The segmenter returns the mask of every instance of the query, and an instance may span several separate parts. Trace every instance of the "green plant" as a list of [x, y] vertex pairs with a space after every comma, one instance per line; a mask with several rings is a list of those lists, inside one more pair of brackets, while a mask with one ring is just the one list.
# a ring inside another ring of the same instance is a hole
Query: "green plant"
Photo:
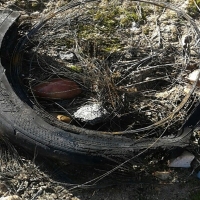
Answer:
[[[200, 14], [199, 10], [198, 10], [197, 6], [200, 7], [200, 0], [195, 0], [195, 1], [194, 3], [194, 0], [189, 0], [188, 7], [187, 5], [187, 10], [188, 14], [192, 16], [193, 17], [198, 17]], [[195, 3], [196, 2], [196, 5]]]
[[[122, 39], [119, 35], [123, 33], [125, 35], [130, 34], [126, 31], [131, 27], [132, 22], [136, 22], [140, 24], [143, 24], [149, 12], [149, 8], [138, 7], [138, 5], [133, 3], [130, 5], [120, 5], [113, 1], [106, 1], [97, 7], [94, 7], [87, 11], [87, 14], [91, 22], [86, 22], [81, 24], [77, 27], [78, 39], [81, 45], [83, 52], [93, 56], [98, 55], [102, 55], [107, 56], [107, 53], [111, 53], [123, 50], [124, 44], [123, 46]], [[119, 30], [121, 31], [119, 34]]]

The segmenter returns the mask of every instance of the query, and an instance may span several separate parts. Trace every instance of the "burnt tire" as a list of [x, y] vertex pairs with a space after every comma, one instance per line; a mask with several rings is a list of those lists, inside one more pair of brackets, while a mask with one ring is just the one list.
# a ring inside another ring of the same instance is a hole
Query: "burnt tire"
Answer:
[[[115, 158], [125, 158], [133, 156], [136, 152], [141, 151], [147, 148], [158, 148], [156, 147], [170, 148], [175, 146], [184, 147], [189, 145], [190, 137], [193, 127], [197, 124], [198, 120], [197, 118], [193, 119], [189, 119], [176, 136], [170, 136], [163, 138], [148, 138], [137, 140], [119, 135], [103, 134], [86, 130], [81, 133], [74, 131], [67, 131], [50, 124], [33, 109], [22, 89], [20, 89], [20, 85], [15, 78], [16, 74], [10, 69], [10, 63], [1, 58], [3, 61], [0, 65], [0, 130], [2, 137], [7, 138], [13, 143], [18, 145], [33, 152], [37, 151], [39, 154], [63, 160], [69, 159], [80, 162], [82, 160], [84, 161], [88, 159]], [[1, 57], [5, 56], [11, 52], [13, 47], [16, 45], [16, 41], [13, 37], [13, 35], [17, 30], [16, 22], [19, 17], [19, 13], [12, 11], [0, 11], [0, 31]], [[192, 124], [192, 128], [188, 126]]]

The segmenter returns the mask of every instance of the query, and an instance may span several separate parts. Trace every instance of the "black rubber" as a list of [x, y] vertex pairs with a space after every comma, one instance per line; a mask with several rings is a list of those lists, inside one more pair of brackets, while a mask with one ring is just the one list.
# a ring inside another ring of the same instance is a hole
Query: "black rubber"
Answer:
[[[0, 64], [0, 132], [12, 142], [34, 152], [35, 151], [43, 155], [56, 158], [63, 160], [70, 159], [78, 162], [92, 159], [121, 157], [131, 157], [136, 152], [150, 147], [155, 148], [159, 147], [168, 148], [176, 146], [184, 147], [189, 145], [191, 131], [193, 127], [189, 127], [190, 125], [190, 118], [180, 131], [180, 135], [171, 137], [156, 139], [158, 138], [150, 138], [138, 140], [134, 140], [128, 137], [105, 134], [97, 134], [86, 130], [82, 133], [76, 133], [63, 130], [49, 124], [41, 117], [24, 101], [18, 96], [14, 90], [16, 83], [10, 83], [8, 77], [12, 76], [6, 67]], [[19, 13], [12, 11], [0, 11], [0, 33], [1, 55], [3, 55], [7, 49], [7, 42], [9, 46], [13, 46], [16, 44], [10, 45], [13, 31], [8, 31], [19, 17]], [[194, 127], [197, 124], [198, 120], [194, 123], [193, 119], [191, 123]], [[151, 146], [154, 142], [156, 143], [152, 146]], [[2, 44], [3, 39], [5, 42]]]

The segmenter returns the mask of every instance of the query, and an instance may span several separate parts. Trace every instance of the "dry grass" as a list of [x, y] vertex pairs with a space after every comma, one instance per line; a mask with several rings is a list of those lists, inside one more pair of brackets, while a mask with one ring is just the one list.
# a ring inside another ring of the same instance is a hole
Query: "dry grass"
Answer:
[[[66, 115], [72, 118], [72, 124], [89, 129], [121, 134], [131, 133], [135, 138], [139, 132], [148, 131], [152, 132], [152, 129], [158, 128], [153, 134], [157, 133], [162, 134], [163, 127], [168, 127], [167, 134], [174, 133], [187, 117], [192, 106], [197, 100], [193, 94], [193, 89], [190, 90], [191, 95], [187, 96], [186, 88], [191, 87], [187, 80], [187, 76], [194, 68], [198, 68], [198, 54], [199, 50], [198, 41], [200, 33], [197, 26], [193, 19], [177, 7], [167, 3], [158, 3], [147, 1], [125, 2], [120, 3], [115, 1], [106, 2], [88, 1], [83, 3], [78, 1], [72, 1], [62, 7], [49, 13], [33, 27], [23, 39], [23, 44], [19, 47], [22, 51], [25, 44], [31, 47], [26, 60], [19, 60], [15, 67], [28, 66], [27, 75], [22, 81], [28, 86], [27, 91], [39, 107], [49, 111]], [[36, 84], [54, 77], [69, 78], [78, 83], [82, 88], [83, 92], [81, 96], [75, 99], [65, 102], [46, 101], [35, 98], [31, 88]], [[106, 110], [107, 115], [99, 124], [92, 126], [87, 122], [74, 117], [74, 112], [82, 106], [96, 103], [101, 104], [102, 110]], [[69, 54], [73, 54], [71, 59], [62, 59], [62, 54]], [[145, 137], [151, 133], [141, 134], [139, 135]]]
[[[159, 3], [147, 1], [126, 2], [121, 4], [115, 1], [103, 1], [99, 4], [95, 1], [88, 1], [82, 2], [70, 1], [70, 3], [52, 11], [46, 14], [21, 41], [26, 42], [17, 50], [25, 50], [25, 56], [17, 63], [16, 68], [28, 66], [28, 70], [23, 73], [27, 76], [21, 81], [28, 85], [27, 92], [39, 108], [47, 111], [63, 113], [73, 118], [74, 111], [82, 105], [94, 102], [100, 103], [109, 114], [106, 121], [102, 121], [100, 125], [90, 126], [85, 122], [81, 122], [77, 119], [73, 119], [73, 124], [90, 129], [110, 132], [117, 131], [121, 134], [132, 133], [130, 137], [138, 138], [155, 136], [160, 138], [164, 134], [169, 135], [175, 133], [188, 115], [195, 102], [199, 100], [198, 96], [190, 89], [191, 95], [186, 99], [190, 85], [187, 81], [188, 74], [199, 66], [199, 36], [198, 23], [175, 6], [167, 3]], [[16, 194], [25, 199], [74, 199], [66, 189], [84, 187], [97, 182], [111, 174], [117, 169], [122, 168], [119, 174], [125, 177], [122, 171], [126, 171], [126, 165], [122, 164], [98, 177], [73, 186], [64, 187], [51, 178], [45, 170], [41, 171], [33, 161], [18, 155], [14, 148], [8, 143], [3, 143], [1, 150], [1, 195]], [[82, 87], [84, 94], [75, 100], [70, 101], [68, 106], [62, 102], [51, 102], [35, 98], [30, 89], [34, 85], [52, 77], [70, 78], [77, 82]], [[105, 191], [95, 189], [91, 191], [75, 193], [83, 198], [100, 199], [102, 195], [111, 200], [110, 193], [115, 193], [119, 188], [110, 188]], [[149, 198], [146, 192], [147, 188], [143, 184], [140, 189], [130, 186], [131, 191], [129, 196], [121, 191], [115, 199]], [[190, 171], [185, 174], [174, 171], [174, 178], [170, 184], [179, 176], [183, 176], [181, 185], [186, 179], [195, 189], [197, 184], [191, 180]], [[151, 184], [152, 190], [148, 193], [163, 197], [160, 191], [164, 187]], [[68, 52], [72, 52], [74, 56], [73, 60], [62, 60], [59, 52]], [[148, 166], [141, 172], [152, 176], [156, 166], [151, 166], [149, 161]], [[129, 6], [134, 10], [134, 15], [130, 15]], [[117, 8], [114, 13], [110, 13], [113, 8]], [[192, 37], [191, 41], [187, 42], [187, 37]], [[97, 8], [97, 4], [101, 9], [101, 13]], [[128, 172], [130, 172], [130, 166], [128, 166]], [[180, 188], [176, 188], [177, 194]], [[141, 196], [140, 190], [144, 191]], [[158, 158], [156, 156], [154, 165]], [[166, 194], [163, 196], [167, 199]], [[176, 110], [181, 105], [180, 109]]]

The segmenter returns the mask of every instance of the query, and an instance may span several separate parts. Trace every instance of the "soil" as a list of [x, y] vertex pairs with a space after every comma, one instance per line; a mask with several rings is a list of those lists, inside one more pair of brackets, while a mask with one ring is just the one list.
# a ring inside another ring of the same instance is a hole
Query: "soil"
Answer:
[[[168, 163], [171, 158], [179, 155], [186, 149], [155, 150], [147, 152], [146, 154], [128, 163], [118, 170], [108, 176], [91, 181], [112, 169], [115, 165], [104, 164], [109, 167], [103, 170], [96, 165], [92, 166], [70, 163], [61, 163], [57, 161], [53, 161], [47, 158], [42, 158], [32, 153], [28, 153], [18, 147], [14, 147], [2, 137], [0, 149], [1, 154], [0, 179], [0, 195], [3, 197], [15, 195], [22, 199], [44, 199], [95, 200], [106, 199], [110, 200], [149, 199], [200, 199], [199, 179], [196, 177], [199, 170], [199, 157], [198, 146], [186, 148], [187, 150], [194, 154], [195, 158], [190, 168], [169, 168]], [[160, 10], [157, 7], [153, 17], [152, 9], [146, 10], [145, 16], [142, 14], [140, 19], [126, 11], [126, 17], [122, 16], [121, 22], [125, 28], [130, 26], [130, 19], [142, 24], [138, 29], [137, 25], [131, 25], [136, 38], [134, 42], [138, 41], [141, 33], [142, 34], [140, 46], [144, 45], [146, 41], [143, 38], [152, 39], [152, 46], [155, 47], [169, 43], [174, 45], [178, 49], [173, 49], [176, 55], [169, 54], [165, 59], [158, 60], [167, 65], [169, 60], [182, 60], [179, 54], [182, 50], [178, 44], [184, 34], [188, 35], [190, 34], [195, 38], [196, 36], [191, 26], [184, 21], [181, 21], [178, 16], [171, 11]], [[22, 12], [20, 28], [23, 34], [36, 22], [45, 14], [52, 10], [60, 7], [68, 2], [64, 0], [56, 1], [42, 0], [29, 1], [13, 0], [8, 1], [1, 1], [1, 5], [2, 9], [9, 8]], [[121, 30], [120, 34], [124, 35], [124, 43], [118, 43], [118, 32], [113, 34], [114, 43], [106, 43], [96, 51], [98, 44], [88, 44], [93, 47], [89, 49], [87, 45], [83, 50], [85, 54], [89, 55], [93, 58], [99, 55], [104, 57], [108, 56], [108, 52], [114, 52], [110, 57], [109, 63], [116, 63], [116, 57], [120, 55], [117, 49], [126, 48], [130, 40], [126, 38], [126, 33]], [[181, 101], [182, 95], [175, 96], [177, 90], [184, 93], [189, 86], [185, 78], [180, 80], [184, 82], [171, 88], [170, 97], [165, 98], [165, 94], [161, 88], [153, 88], [155, 93], [148, 93], [148, 95], [154, 95], [159, 98], [161, 96], [163, 101], [162, 106], [158, 107], [162, 112], [163, 107], [166, 108], [165, 113], [172, 109], [170, 105], [172, 101], [177, 102]], [[199, 25], [199, 12], [195, 5], [190, 0], [186, 1], [174, 1], [169, 2], [175, 4], [180, 8], [188, 12], [195, 19], [195, 23]], [[48, 57], [56, 58], [56, 62], [63, 62], [57, 56], [55, 49], [51, 40], [48, 44], [52, 47], [48, 53], [44, 52], [42, 48], [38, 48], [38, 51]], [[123, 51], [122, 59], [124, 62], [135, 58], [134, 50], [129, 49]], [[107, 18], [104, 22], [104, 26], [111, 27], [117, 22], [112, 20], [114, 16], [105, 15]], [[81, 37], [89, 40], [91, 39], [86, 37], [96, 37], [96, 32], [92, 32], [92, 36], [82, 27], [84, 31], [79, 33]], [[157, 22], [162, 34], [160, 41], [151, 24]], [[196, 66], [199, 60], [194, 56], [189, 62], [190, 67]], [[151, 117], [148, 123], [152, 124], [158, 120], [155, 113], [150, 113]], [[79, 62], [73, 61], [69, 61], [71, 67], [73, 63], [73, 70], [79, 70]], [[148, 112], [154, 105], [151, 104], [149, 108], [144, 108], [145, 120], [147, 121]], [[136, 88], [144, 93], [144, 86], [148, 90], [153, 90], [149, 85], [142, 85], [142, 88]], [[181, 124], [188, 113], [178, 116]], [[136, 52], [140, 55], [146, 55], [150, 50], [144, 53], [142, 48]], [[103, 16], [95, 10], [93, 14], [96, 16], [96, 20]], [[117, 70], [114, 78], [118, 78], [119, 73], [123, 74], [124, 72]], [[113, 102], [109, 99], [107, 108], [110, 109]], [[153, 71], [146, 78], [152, 78], [155, 72]], [[164, 57], [166, 52], [172, 50], [166, 48], [162, 55]], [[162, 89], [168, 87], [168, 83], [162, 85]], [[103, 7], [105, 13], [112, 12]], [[169, 69], [174, 73], [181, 68], [176, 67], [175, 71]], [[127, 128], [132, 122], [126, 124], [123, 130]], [[123, 1], [124, 4], [129, 5], [130, 1]], [[69, 48], [72, 41], [66, 41]], [[159, 63], [155, 61], [150, 65], [158, 65]], [[161, 70], [159, 75], [168, 73]], [[173, 126], [170, 133], [174, 131], [177, 127]], [[190, 103], [196, 98], [195, 102], [199, 98], [194, 96]], [[128, 80], [132, 85], [135, 80]], [[190, 105], [186, 105], [185, 110], [189, 109]], [[139, 101], [137, 106], [142, 107]], [[163, 174], [168, 174], [163, 179]], [[109, 2], [105, 1], [101, 2], [105, 4]], [[80, 44], [85, 43], [81, 39]], [[34, 79], [33, 84], [38, 83]], [[162, 119], [166, 116], [158, 116]], [[117, 127], [110, 127], [109, 129], [114, 129]], [[196, 49], [192, 50], [193, 55]], [[167, 25], [167, 21], [172, 22]], [[94, 28], [92, 23], [90, 28]], [[40, 80], [45, 77], [39, 77]], [[160, 12], [160, 16], [156, 15]], [[188, 74], [183, 74], [184, 77]]]

